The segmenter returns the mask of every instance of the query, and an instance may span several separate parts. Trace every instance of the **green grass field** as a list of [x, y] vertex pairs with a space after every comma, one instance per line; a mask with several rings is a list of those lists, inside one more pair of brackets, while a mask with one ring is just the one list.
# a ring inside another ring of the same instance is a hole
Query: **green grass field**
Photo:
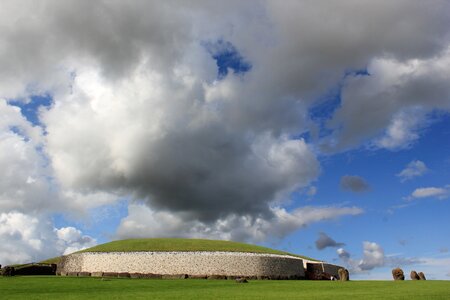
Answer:
[[90, 278], [39, 276], [28, 276], [24, 277], [0, 277], [0, 294], [2, 299], [159, 299], [365, 299], [450, 299], [450, 281], [404, 281], [400, 282], [388, 281], [352, 281], [348, 282], [322, 281], [251, 281], [247, 284], [239, 284], [229, 280], [197, 280], [193, 279], [177, 280], [125, 279], [102, 280], [101, 278]]

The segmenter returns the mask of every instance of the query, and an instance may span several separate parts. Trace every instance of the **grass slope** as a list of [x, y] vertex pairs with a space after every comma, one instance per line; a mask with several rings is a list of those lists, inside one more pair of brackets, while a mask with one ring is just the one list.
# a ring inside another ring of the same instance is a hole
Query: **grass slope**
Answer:
[[0, 278], [0, 288], [2, 299], [143, 299], [282, 299], [362, 299], [366, 300], [377, 299], [449, 299], [450, 289], [450, 281], [352, 281], [348, 282], [318, 281], [251, 281], [247, 284], [238, 284], [230, 280], [157, 280], [135, 279], [115, 279], [103, 281], [99, 278], [29, 276], [23, 277]]
[[55, 257], [53, 258], [47, 259], [43, 261], [41, 261], [38, 263], [45, 264], [58, 264], [61, 258], [62, 257]]
[[153, 238], [151, 239], [131, 239], [115, 241], [103, 244], [80, 251], [78, 252], [129, 252], [152, 251], [188, 251], [220, 251], [239, 252], [262, 253], [289, 255], [314, 260], [310, 258], [282, 251], [260, 246], [236, 242], [219, 240], [195, 239], [169, 238]]

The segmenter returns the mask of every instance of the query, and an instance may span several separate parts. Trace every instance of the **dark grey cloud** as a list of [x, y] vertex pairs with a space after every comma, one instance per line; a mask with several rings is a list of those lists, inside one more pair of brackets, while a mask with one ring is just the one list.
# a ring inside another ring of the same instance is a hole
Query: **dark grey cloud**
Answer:
[[316, 247], [318, 250], [322, 250], [328, 247], [341, 247], [345, 245], [344, 243], [337, 242], [326, 234], [327, 233], [321, 232], [319, 233], [319, 237], [315, 242]]
[[337, 248], [337, 253], [339, 258], [343, 261], [345, 262], [349, 261], [349, 260], [351, 256], [351, 254], [344, 249], [343, 248], [339, 248], [338, 250]]
[[405, 246], [408, 244], [408, 240], [404, 239], [401, 239], [398, 241], [400, 245]]
[[355, 192], [364, 192], [370, 189], [370, 187], [368, 184], [362, 177], [358, 176], [348, 175], [346, 175], [341, 177], [340, 184], [341, 188], [348, 191]]

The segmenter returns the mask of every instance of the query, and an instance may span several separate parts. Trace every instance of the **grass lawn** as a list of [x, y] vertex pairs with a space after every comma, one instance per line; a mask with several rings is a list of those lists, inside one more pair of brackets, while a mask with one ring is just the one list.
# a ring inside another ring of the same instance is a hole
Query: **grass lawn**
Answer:
[[365, 299], [450, 299], [450, 281], [404, 281], [400, 282], [388, 281], [352, 281], [348, 282], [316, 281], [251, 281], [247, 284], [238, 284], [230, 280], [197, 280], [193, 279], [177, 280], [127, 279], [114, 279], [103, 281], [99, 278], [89, 278], [42, 276], [28, 276], [26, 277], [0, 277], [0, 294], [3, 299], [131, 299]]

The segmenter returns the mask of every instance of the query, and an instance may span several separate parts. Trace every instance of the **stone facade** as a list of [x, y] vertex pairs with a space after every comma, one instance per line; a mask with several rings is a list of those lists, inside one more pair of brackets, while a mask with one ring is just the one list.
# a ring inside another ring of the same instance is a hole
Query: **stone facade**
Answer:
[[306, 270], [306, 275], [307, 279], [314, 280], [321, 280], [328, 279], [322, 275], [326, 274], [328, 276], [332, 276], [335, 278], [339, 278], [338, 270], [343, 267], [340, 266], [327, 263], [320, 261], [315, 261], [303, 259], [303, 265], [305, 272]]
[[302, 259], [292, 256], [284, 255], [231, 252], [108, 252], [84, 252], [70, 255], [63, 257], [58, 272], [62, 274], [78, 273], [83, 272], [95, 273], [99, 272], [157, 274], [169, 275], [186, 274], [193, 276], [207, 276], [218, 275], [244, 277], [261, 277], [281, 279], [295, 278], [299, 279], [306, 277]]

